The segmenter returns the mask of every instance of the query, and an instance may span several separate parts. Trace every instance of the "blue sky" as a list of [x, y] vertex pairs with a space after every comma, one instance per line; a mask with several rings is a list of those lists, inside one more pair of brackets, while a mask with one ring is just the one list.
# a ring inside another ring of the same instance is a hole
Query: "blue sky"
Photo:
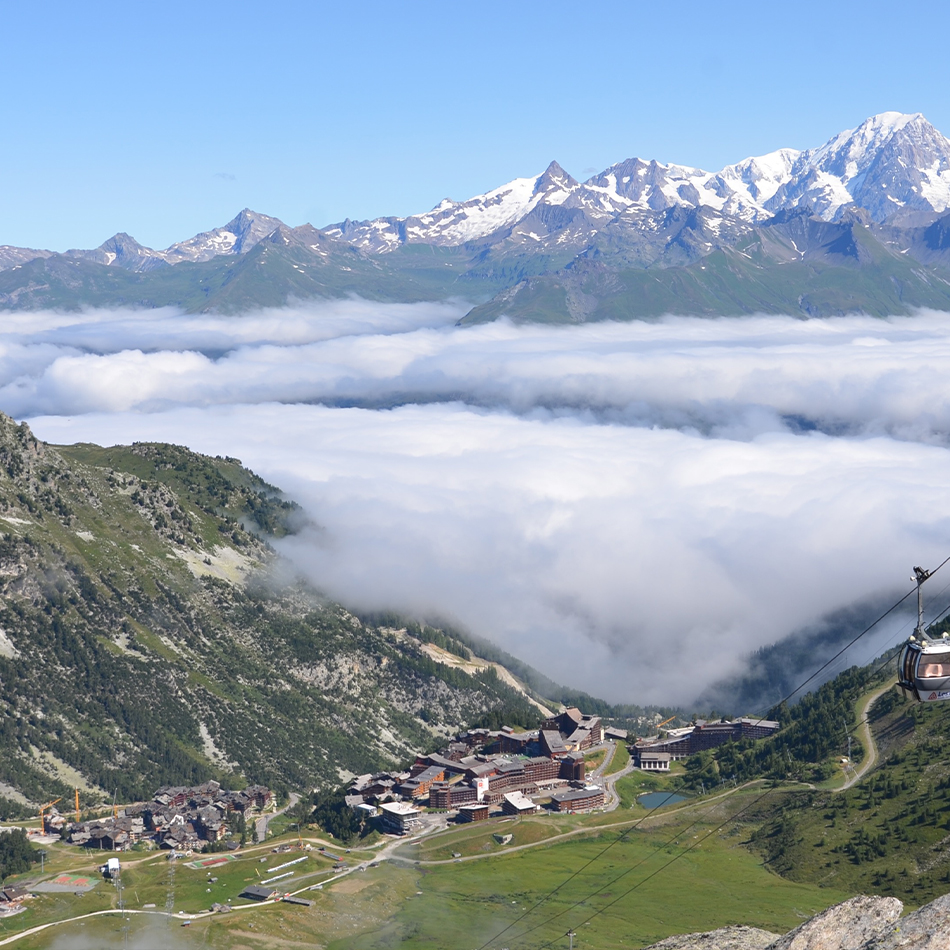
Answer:
[[541, 170], [554, 158], [578, 179], [632, 155], [711, 168], [783, 146], [809, 147], [881, 110], [921, 111], [941, 130], [950, 134], [950, 99], [946, 91], [946, 39], [950, 13], [941, 2], [748, 4], [568, 2], [427, 3], [185, 3], [4, 5], [5, 51], [0, 63], [4, 146], [0, 153], [0, 243], [60, 249], [95, 246], [118, 230], [156, 248], [224, 223], [245, 205], [295, 225], [423, 211], [447, 196], [460, 199]]

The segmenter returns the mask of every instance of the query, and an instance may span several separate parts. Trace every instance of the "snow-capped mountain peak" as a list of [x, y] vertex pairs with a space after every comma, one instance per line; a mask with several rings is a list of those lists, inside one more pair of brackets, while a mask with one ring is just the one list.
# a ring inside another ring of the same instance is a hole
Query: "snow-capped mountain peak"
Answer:
[[864, 161], [868, 155], [873, 155], [890, 137], [910, 124], [928, 123], [920, 113], [906, 114], [895, 112], [885, 112], [868, 118], [855, 129], [846, 130], [833, 137], [823, 145], [806, 153], [809, 164], [829, 170], [834, 166], [840, 168], [839, 175], [847, 176], [852, 165], [850, 177], [854, 177], [853, 167]]
[[[552, 161], [541, 175], [537, 177], [534, 189], [534, 195], [543, 195], [549, 202], [561, 204], [578, 186], [578, 182], [559, 165], [556, 161]], [[560, 200], [554, 197], [564, 195]]]
[[[522, 246], [528, 253], [557, 247], [559, 256], [572, 249], [580, 254], [600, 241], [623, 242], [639, 227], [659, 233], [683, 210], [700, 211], [710, 233], [718, 233], [722, 219], [730, 219], [726, 229], [738, 232], [770, 219], [779, 212], [798, 209], [828, 221], [837, 221], [857, 207], [872, 221], [910, 227], [950, 208], [950, 142], [919, 113], [882, 112], [806, 151], [784, 148], [745, 159], [715, 171], [633, 157], [618, 163], [580, 183], [554, 161], [540, 174], [516, 179], [463, 202], [446, 198], [427, 212], [402, 218], [385, 217], [367, 221], [345, 221], [314, 233], [316, 243], [341, 241], [370, 254], [391, 251], [405, 244]], [[157, 251], [140, 245], [126, 234], [118, 234], [94, 250], [66, 251], [67, 256], [138, 271], [244, 253], [284, 227], [278, 219], [245, 209], [225, 225]], [[0, 270], [48, 255], [52, 252], [4, 247], [0, 249]]]
[[[874, 220], [882, 221], [898, 212], [942, 211], [950, 207], [950, 143], [920, 114], [883, 112], [835, 136], [820, 147], [802, 151], [786, 147], [729, 165], [716, 172], [637, 158], [627, 159], [579, 184], [554, 161], [540, 176], [518, 179], [466, 201], [444, 200], [429, 212], [404, 218], [386, 218], [331, 226], [327, 231], [368, 251], [389, 251], [405, 243], [428, 243], [452, 246], [474, 241], [499, 240], [522, 231], [537, 242], [544, 239], [535, 224], [543, 218], [554, 241], [565, 240], [552, 230], [558, 221], [578, 239], [585, 227], [591, 236], [609, 222], [632, 214], [664, 212], [674, 207], [707, 208], [749, 224], [765, 221], [779, 210], [802, 207], [827, 220], [834, 220], [855, 203], [866, 208]], [[541, 212], [556, 205], [565, 210], [560, 216]]]
[[802, 153], [795, 149], [783, 148], [761, 156], [751, 157], [722, 169], [716, 176], [732, 183], [737, 192], [745, 192], [748, 196], [749, 203], [764, 204], [789, 178], [793, 168]]
[[818, 148], [802, 153], [789, 180], [767, 204], [771, 210], [804, 206], [826, 220], [836, 219], [845, 207], [853, 203], [865, 208], [875, 220], [882, 221], [900, 212], [941, 212], [950, 207], [950, 142], [919, 113], [909, 114], [886, 112], [867, 119], [857, 127], [840, 133]]
[[185, 241], [174, 244], [159, 254], [168, 262], [172, 264], [184, 261], [204, 261], [223, 254], [239, 254], [247, 251], [283, 224], [279, 219], [258, 213], [246, 208], [224, 226], [201, 233]]

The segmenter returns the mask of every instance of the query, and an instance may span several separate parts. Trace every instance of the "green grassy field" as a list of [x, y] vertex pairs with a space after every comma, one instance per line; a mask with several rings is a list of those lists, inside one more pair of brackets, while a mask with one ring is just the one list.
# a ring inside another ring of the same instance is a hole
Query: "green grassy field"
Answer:
[[[498, 946], [538, 947], [572, 927], [579, 929], [586, 947], [614, 948], [643, 946], [672, 933], [707, 929], [732, 923], [752, 924], [783, 933], [806, 916], [846, 896], [844, 892], [788, 882], [768, 872], [743, 843], [746, 835], [733, 829], [714, 835], [684, 855], [682, 848], [699, 841], [690, 837], [673, 846], [676, 826], [654, 831], [635, 831], [584, 870], [585, 865], [618, 837], [616, 830], [524, 851], [479, 860], [406, 870], [416, 875], [417, 891], [384, 926], [347, 945], [370, 950], [387, 947], [468, 947], [482, 944], [578, 871], [569, 884], [502, 938]], [[706, 824], [693, 828], [689, 834], [700, 836], [709, 829]], [[716, 809], [709, 819], [717, 823], [721, 813]], [[675, 858], [669, 872], [657, 873]]]
[[[585, 818], [564, 814], [543, 814], [505, 821], [496, 819], [463, 826], [399, 850], [399, 855], [409, 860], [428, 861], [453, 860], [456, 854], [466, 857], [475, 855], [496, 854], [522, 845], [540, 842], [585, 826]], [[494, 835], [512, 835], [512, 841], [504, 846], [494, 840]]]

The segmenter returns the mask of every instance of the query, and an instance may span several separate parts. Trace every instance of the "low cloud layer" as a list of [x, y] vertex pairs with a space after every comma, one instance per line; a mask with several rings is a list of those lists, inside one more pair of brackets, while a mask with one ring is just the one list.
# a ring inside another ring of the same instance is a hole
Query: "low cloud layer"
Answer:
[[0, 404], [14, 414], [154, 410], [175, 406], [275, 402], [311, 402], [373, 406], [453, 401], [517, 412], [588, 413], [591, 420], [689, 429], [727, 438], [746, 438], [765, 431], [816, 429], [834, 434], [892, 434], [906, 439], [944, 441], [950, 431], [950, 395], [944, 383], [944, 368], [950, 358], [950, 326], [942, 313], [886, 321], [860, 317], [805, 321], [784, 318], [688, 319], [561, 328], [516, 327], [504, 322], [464, 330], [451, 325], [462, 311], [450, 305], [385, 307], [352, 300], [323, 309], [272, 311], [257, 316], [233, 318], [163, 314], [94, 314], [78, 321], [42, 315], [32, 326], [23, 321], [3, 335], [0, 350]]
[[[490, 326], [460, 330], [453, 305], [393, 308], [352, 301], [235, 319], [162, 313], [19, 316], [0, 336], [0, 409], [30, 421], [38, 435], [54, 442], [168, 440], [214, 454], [232, 454], [297, 497], [322, 529], [287, 541], [285, 553], [332, 595], [365, 608], [392, 607], [448, 617], [497, 642], [562, 681], [617, 700], [687, 703], [718, 677], [742, 672], [745, 656], [843, 607], [906, 590], [911, 564], [933, 565], [950, 553], [949, 400], [942, 373], [950, 353], [950, 323], [943, 314], [881, 320], [688, 319], [561, 328]], [[874, 648], [901, 634], [889, 626]]]
[[106, 444], [137, 439], [183, 441], [212, 454], [231, 453], [293, 493], [324, 527], [287, 542], [285, 552], [337, 597], [370, 608], [392, 607], [448, 615], [495, 639], [559, 679], [617, 698], [654, 702], [687, 701], [710, 680], [740, 670], [744, 656], [851, 600], [874, 596], [905, 581], [911, 562], [935, 563], [950, 536], [950, 497], [945, 488], [946, 450], [879, 438], [849, 443], [823, 436], [766, 435], [744, 443], [716, 440], [678, 431], [533, 420], [451, 406], [404, 407], [391, 411], [268, 405], [86, 417], [72, 422], [50, 418], [31, 420], [38, 434], [57, 442], [80, 437]]

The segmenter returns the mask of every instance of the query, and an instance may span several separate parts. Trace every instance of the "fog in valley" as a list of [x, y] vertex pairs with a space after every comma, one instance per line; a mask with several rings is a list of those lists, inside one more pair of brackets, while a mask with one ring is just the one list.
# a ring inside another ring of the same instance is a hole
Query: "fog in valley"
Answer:
[[[352, 300], [240, 316], [186, 315], [171, 311], [8, 314], [0, 338], [0, 407], [50, 442], [171, 441], [213, 455], [233, 455], [302, 504], [312, 523], [279, 549], [326, 593], [358, 609], [394, 609], [447, 620], [494, 641], [556, 679], [616, 701], [689, 704], [716, 680], [743, 673], [750, 652], [820, 626], [834, 615], [860, 621], [910, 588], [911, 565], [934, 566], [950, 554], [950, 397], [942, 375], [950, 357], [950, 322], [937, 313], [885, 320], [857, 317], [806, 321], [781, 317], [686, 319], [560, 327], [493, 325], [458, 329], [462, 304], [384, 305]], [[837, 666], [866, 661], [908, 632], [905, 617], [888, 624]], [[932, 581], [934, 610], [949, 579]]]

